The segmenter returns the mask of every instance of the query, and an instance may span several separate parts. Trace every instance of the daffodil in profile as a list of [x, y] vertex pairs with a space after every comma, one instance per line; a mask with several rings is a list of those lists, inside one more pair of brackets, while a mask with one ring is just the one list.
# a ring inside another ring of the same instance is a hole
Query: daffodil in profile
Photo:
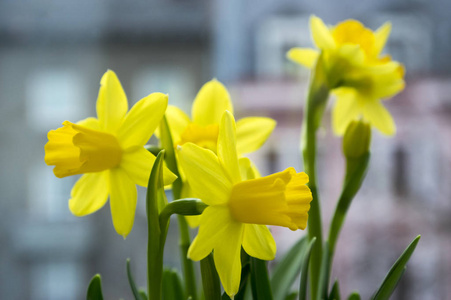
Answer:
[[[93, 213], [103, 207], [109, 198], [113, 223], [117, 233], [125, 238], [132, 229], [137, 201], [137, 192], [136, 185], [147, 186], [149, 176], [155, 157], [143, 147], [158, 126], [166, 110], [168, 99], [167, 95], [159, 93], [154, 93], [140, 100], [128, 112], [128, 105], [126, 96], [116, 74], [109, 69], [101, 78], [101, 85], [97, 101], [97, 118], [88, 118], [76, 123], [65, 121], [62, 127], [48, 133], [48, 142], [45, 146], [45, 162], [49, 165], [54, 165], [54, 174], [60, 178], [73, 175], [84, 174], [74, 185], [69, 202], [69, 207], [72, 213], [77, 216], [82, 216]], [[177, 177], [166, 169], [164, 173], [165, 184], [170, 184]]]
[[391, 30], [391, 23], [386, 23], [374, 32], [355, 20], [347, 20], [334, 26], [326, 26], [320, 18], [313, 15], [310, 19], [310, 27], [314, 43], [318, 49], [302, 48], [293, 48], [287, 54], [288, 58], [308, 68], [313, 68], [320, 58], [326, 74], [327, 84], [337, 98], [333, 112], [333, 126], [336, 133], [342, 135], [351, 121], [362, 117], [384, 134], [393, 135], [396, 129], [393, 119], [381, 102], [399, 93], [404, 87], [404, 69], [400, 63], [392, 60], [389, 55], [383, 55], [382, 52]]
[[306, 185], [309, 177], [304, 173], [297, 173], [293, 168], [261, 178], [249, 179], [254, 177], [248, 158], [239, 158], [237, 152], [237, 139], [235, 122], [232, 114], [226, 111], [223, 115], [219, 128], [217, 147], [217, 154], [209, 150], [192, 143], [186, 143], [178, 147], [179, 159], [191, 187], [198, 197], [209, 206], [204, 211], [201, 216], [198, 234], [189, 248], [188, 257], [196, 261], [203, 259], [213, 251], [215, 265], [224, 288], [227, 294], [232, 297], [236, 294], [239, 288], [241, 272], [241, 263], [240, 259], [241, 247], [251, 256], [265, 260], [271, 260], [275, 257], [276, 245], [267, 225], [285, 226], [293, 230], [302, 229], [306, 227], [310, 202], [312, 198], [310, 190]]

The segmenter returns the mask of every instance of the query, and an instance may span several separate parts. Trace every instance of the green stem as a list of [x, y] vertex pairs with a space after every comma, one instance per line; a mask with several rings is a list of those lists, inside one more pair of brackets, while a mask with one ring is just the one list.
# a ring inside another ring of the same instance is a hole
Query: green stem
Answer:
[[360, 188], [367, 172], [370, 159], [370, 154], [369, 152], [361, 157], [353, 159], [347, 159], [346, 169], [346, 173], [343, 188], [339, 199], [330, 225], [328, 241], [329, 247], [329, 272], [331, 270], [336, 243], [348, 210], [353, 199]]
[[309, 177], [309, 186], [311, 190], [313, 199], [312, 199], [308, 222], [308, 236], [311, 241], [315, 236], [318, 241], [314, 244], [312, 252], [310, 268], [311, 288], [311, 299], [316, 299], [318, 290], [318, 286], [322, 259], [322, 247], [323, 241], [321, 215], [319, 197], [317, 189], [316, 176], [316, 132], [320, 125], [327, 100], [329, 95], [329, 91], [322, 64], [322, 54], [318, 59], [315, 69], [312, 70], [304, 113], [304, 117], [302, 127], [302, 137], [301, 137], [304, 168]]

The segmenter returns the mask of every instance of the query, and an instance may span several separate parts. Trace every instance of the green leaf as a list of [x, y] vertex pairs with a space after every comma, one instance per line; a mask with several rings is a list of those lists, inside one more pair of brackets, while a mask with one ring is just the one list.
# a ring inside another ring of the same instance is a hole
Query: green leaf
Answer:
[[307, 246], [308, 241], [306, 237], [302, 237], [297, 243], [293, 245], [291, 249], [287, 252], [280, 262], [275, 267], [273, 274], [271, 278], [271, 286], [273, 293], [275, 299], [283, 299], [289, 294], [291, 286], [299, 274], [303, 262], [305, 250]]
[[304, 254], [302, 258], [302, 265], [300, 282], [299, 295], [299, 299], [301, 300], [306, 300], [307, 284], [308, 274], [309, 264], [311, 252], [313, 247], [316, 242], [316, 238], [314, 237], [309, 243], [303, 252]]
[[209, 254], [206, 258], [202, 259], [200, 263], [202, 280], [205, 299], [220, 300], [221, 298], [221, 288], [218, 274], [216, 270], [212, 254]]
[[145, 300], [149, 300], [148, 299], [146, 291], [142, 290], [139, 290], [139, 294], [141, 298], [141, 299]]
[[405, 270], [406, 265], [414, 251], [418, 243], [421, 236], [419, 234], [405, 250], [394, 264], [386, 276], [381, 285], [372, 298], [374, 300], [383, 300], [388, 299], [393, 292], [397, 285]]
[[352, 292], [348, 298], [348, 300], [360, 300], [361, 298], [358, 292], [353, 292], [353, 294]]
[[338, 280], [335, 280], [328, 298], [328, 300], [341, 300], [339, 286]]
[[329, 264], [329, 258], [330, 260], [329, 251], [329, 247], [327, 242], [325, 242], [325, 246], [323, 248], [324, 250], [321, 264], [321, 268], [319, 282], [318, 288], [317, 299], [320, 300], [324, 299], [328, 296], [327, 295], [329, 280], [329, 271], [330, 273]]
[[296, 300], [298, 294], [297, 292], [294, 292], [290, 293], [287, 297], [286, 295], [285, 300]]
[[251, 273], [251, 280], [252, 294], [254, 299], [263, 300], [273, 300], [271, 289], [266, 263], [266, 261], [262, 260], [252, 257], [250, 257]]
[[129, 257], [126, 261], [126, 267], [128, 280], [133, 294], [135, 299], [136, 300], [145, 300], [145, 298], [142, 298], [137, 288], [132, 275], [131, 273], [130, 264], [130, 260]]
[[148, 289], [148, 295], [151, 300], [161, 300], [161, 294], [163, 266], [163, 253], [167, 232], [168, 224], [168, 220], [161, 221], [159, 215], [164, 206], [167, 202], [164, 190], [163, 175], [163, 169], [164, 149], [157, 156], [150, 175], [147, 189], [146, 206], [148, 229], [147, 265]]
[[91, 281], [88, 287], [87, 294], [87, 300], [103, 300], [103, 297], [101, 283], [101, 276], [98, 274], [96, 274], [91, 280]]
[[177, 271], [178, 270], [165, 269], [163, 272], [163, 276], [162, 299], [165, 300], [170, 300], [185, 299], [182, 285], [180, 277]]

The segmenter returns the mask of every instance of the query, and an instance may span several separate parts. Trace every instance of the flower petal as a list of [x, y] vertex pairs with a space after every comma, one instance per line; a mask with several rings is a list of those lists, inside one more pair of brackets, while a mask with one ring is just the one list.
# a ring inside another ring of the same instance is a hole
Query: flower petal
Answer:
[[227, 202], [232, 187], [232, 183], [222, 168], [216, 155], [211, 151], [200, 147], [191, 143], [187, 143], [178, 147], [178, 153], [181, 166], [194, 194], [198, 196], [202, 201], [209, 205], [214, 205], [223, 204]]
[[144, 146], [150, 138], [159, 124], [166, 110], [168, 101], [168, 96], [161, 93], [153, 93], [139, 101], [134, 105], [125, 117], [124, 120], [117, 133], [118, 139], [122, 147], [126, 149], [132, 146]]
[[244, 228], [243, 224], [234, 221], [226, 226], [221, 239], [218, 240], [214, 247], [214, 260], [217, 271], [225, 291], [231, 298], [238, 292], [241, 278], [241, 260], [240, 256], [241, 252], [241, 247], [243, 236]]
[[324, 23], [321, 19], [315, 16], [311, 16], [310, 19], [310, 28], [312, 35], [313, 40], [316, 46], [321, 49], [331, 49], [335, 48], [336, 44], [331, 33], [329, 29]]
[[171, 133], [174, 145], [176, 145], [181, 140], [181, 136], [191, 122], [190, 117], [181, 110], [177, 106], [169, 105], [165, 113], [167, 120]]
[[101, 86], [99, 91], [96, 108], [97, 110], [97, 115], [102, 128], [106, 131], [114, 134], [121, 124], [123, 118], [127, 112], [128, 108], [127, 98], [119, 80], [116, 75], [112, 70], [108, 70], [103, 76], [100, 82]]
[[291, 48], [287, 53], [287, 58], [308, 68], [313, 68], [314, 65], [319, 55], [319, 53], [317, 50], [309, 48]]
[[109, 187], [110, 185], [110, 202], [113, 224], [117, 233], [121, 235], [125, 238], [130, 232], [133, 226], [137, 200], [137, 191], [136, 186], [123, 169], [119, 168], [110, 169]]
[[101, 131], [102, 129], [100, 123], [100, 122], [98, 119], [91, 117], [84, 119], [77, 122], [76, 124], [82, 126], [89, 128], [89, 129]]
[[233, 113], [233, 108], [228, 91], [223, 84], [215, 79], [205, 83], [198, 93], [193, 103], [192, 110], [192, 114], [193, 122], [201, 126], [206, 126], [212, 124], [219, 124], [225, 109]]
[[[132, 151], [125, 151], [122, 156], [122, 159], [120, 165], [127, 173], [132, 181], [137, 184], [141, 186], [147, 187], [150, 174], [153, 165], [155, 160], [155, 156], [151, 153], [142, 147], [132, 148]], [[171, 184], [177, 177], [164, 165], [163, 174], [163, 179], [165, 185]]]
[[376, 57], [377, 56], [381, 53], [391, 32], [391, 24], [390, 22], [386, 22], [379, 28], [378, 28], [374, 34], [375, 40], [375, 44], [374, 49]]
[[338, 135], [343, 135], [348, 125], [351, 121], [357, 117], [361, 109], [358, 102], [356, 98], [355, 92], [351, 89], [345, 88], [341, 88], [334, 91], [334, 93], [337, 97], [334, 109], [332, 114], [333, 122], [333, 126], [334, 132]]
[[69, 201], [69, 208], [72, 213], [77, 216], [82, 216], [90, 214], [102, 208], [108, 199], [108, 187], [105, 172], [100, 172], [96, 173], [88, 173], [82, 176], [75, 184], [71, 192], [71, 198]]
[[276, 250], [276, 244], [272, 235], [267, 226], [263, 225], [249, 224], [245, 224], [244, 234], [243, 241], [243, 247], [247, 254], [254, 257], [264, 260], [271, 260], [275, 258]]
[[237, 133], [237, 150], [239, 154], [244, 154], [252, 152], [258, 149], [265, 143], [269, 136], [273, 131], [276, 125], [276, 121], [270, 118], [260, 117], [248, 117], [240, 120], [236, 123]]
[[366, 99], [363, 109], [363, 115], [365, 119], [369, 121], [371, 125], [375, 127], [385, 135], [394, 135], [396, 131], [396, 127], [392, 117], [388, 111], [378, 99]]
[[200, 217], [200, 225], [198, 234], [191, 245], [188, 251], [188, 257], [194, 261], [198, 261], [204, 258], [212, 252], [213, 248], [218, 241], [223, 238], [229, 223], [234, 222], [230, 214], [228, 207], [224, 206], [210, 206], [205, 209]]
[[233, 115], [229, 111], [225, 111], [222, 118], [219, 131], [217, 150], [219, 160], [231, 179], [233, 184], [241, 181], [240, 171], [238, 161], [236, 142], [236, 128], [235, 121]]

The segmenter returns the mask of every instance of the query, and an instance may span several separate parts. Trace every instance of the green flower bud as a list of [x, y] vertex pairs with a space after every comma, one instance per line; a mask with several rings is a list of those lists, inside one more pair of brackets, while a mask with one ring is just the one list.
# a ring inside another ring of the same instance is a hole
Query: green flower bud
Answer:
[[348, 126], [344, 135], [343, 140], [343, 152], [346, 158], [358, 158], [368, 153], [371, 141], [371, 126], [363, 120], [356, 121], [352, 121]]

